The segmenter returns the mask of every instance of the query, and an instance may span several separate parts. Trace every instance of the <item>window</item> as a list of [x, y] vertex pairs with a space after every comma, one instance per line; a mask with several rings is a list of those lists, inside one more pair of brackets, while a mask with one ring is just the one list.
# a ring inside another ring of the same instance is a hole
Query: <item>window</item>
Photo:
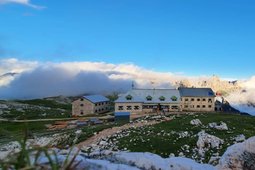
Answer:
[[197, 100], [198, 101], [200, 101], [199, 97]]
[[194, 108], [194, 105], [190, 105], [190, 108]]
[[81, 98], [80, 101], [83, 101], [85, 99]]
[[96, 102], [95, 106], [99, 105], [97, 104]]
[[127, 95], [126, 98], [128, 100], [132, 100], [132, 96], [131, 95]]
[[202, 101], [206, 101], [205, 97], [204, 99], [203, 97]]
[[184, 108], [188, 108], [188, 105], [184, 105]]
[[139, 110], [139, 106], [134, 106], [134, 110]]
[[85, 105], [84, 104], [80, 104], [81, 107]]
[[127, 106], [127, 110], [132, 110], [132, 106]]
[[191, 101], [194, 101], [194, 98], [191, 98]]
[[211, 103], [212, 103], [212, 99], [208, 99], [208, 102]]
[[118, 106], [118, 110], [123, 110], [123, 106]]
[[146, 105], [143, 105], [142, 108], [144, 109], [148, 109], [150, 107]]
[[167, 105], [163, 105], [162, 104], [161, 109], [169, 109], [169, 106]]
[[97, 110], [95, 110], [95, 113], [97, 113]]
[[187, 98], [185, 98], [185, 101], [189, 101], [189, 99]]
[[209, 105], [208, 104], [208, 108], [211, 108], [213, 106]]
[[101, 111], [104, 111], [104, 108], [102, 108]]
[[178, 109], [178, 106], [173, 105], [172, 107], [171, 105], [171, 109]]
[[80, 113], [82, 116], [84, 114], [82, 109]]
[[177, 101], [178, 98], [176, 96], [172, 96], [171, 99], [173, 101]]
[[197, 105], [197, 108], [200, 108], [200, 105]]
[[146, 97], [147, 101], [151, 101], [152, 99], [152, 97], [150, 95]]
[[164, 98], [166, 97], [163, 96], [159, 97], [160, 102], [161, 101], [164, 101], [166, 99]]
[[205, 108], [207, 106], [203, 105], [202, 108]]

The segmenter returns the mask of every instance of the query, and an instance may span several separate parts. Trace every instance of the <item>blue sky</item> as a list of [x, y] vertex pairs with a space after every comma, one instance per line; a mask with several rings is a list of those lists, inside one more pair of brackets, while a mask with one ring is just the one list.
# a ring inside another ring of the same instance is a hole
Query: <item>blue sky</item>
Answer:
[[23, 60], [50, 61], [56, 62], [69, 61], [99, 61], [116, 64], [130, 62], [148, 69], [152, 69], [157, 71], [180, 72], [191, 76], [216, 74], [223, 77], [246, 78], [255, 74], [255, 1], [251, 0], [74, 0], [33, 0], [29, 3], [46, 7], [42, 9], [37, 9], [29, 6], [16, 3], [0, 4], [0, 58], [14, 57]]

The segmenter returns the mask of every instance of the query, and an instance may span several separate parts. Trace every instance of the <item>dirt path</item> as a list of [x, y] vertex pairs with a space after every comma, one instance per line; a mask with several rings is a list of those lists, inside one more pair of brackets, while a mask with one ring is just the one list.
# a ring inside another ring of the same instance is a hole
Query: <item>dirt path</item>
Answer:
[[82, 142], [78, 144], [77, 145], [78, 148], [85, 147], [83, 146], [88, 146], [92, 144], [97, 144], [101, 139], [106, 138], [110, 136], [123, 130], [125, 130], [134, 127], [141, 127], [147, 125], [152, 125], [160, 123], [166, 121], [170, 121], [171, 119], [167, 117], [164, 120], [160, 121], [152, 120], [154, 121], [146, 121], [133, 123], [122, 125], [124, 126], [115, 127], [103, 130], [104, 131], [101, 131], [95, 135]]

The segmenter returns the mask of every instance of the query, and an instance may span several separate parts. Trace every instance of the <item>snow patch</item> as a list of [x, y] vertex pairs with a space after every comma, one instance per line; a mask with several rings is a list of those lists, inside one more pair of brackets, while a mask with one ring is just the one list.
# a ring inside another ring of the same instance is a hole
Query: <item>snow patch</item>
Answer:
[[190, 124], [193, 125], [198, 126], [202, 125], [202, 122], [198, 119], [194, 119], [190, 121]]

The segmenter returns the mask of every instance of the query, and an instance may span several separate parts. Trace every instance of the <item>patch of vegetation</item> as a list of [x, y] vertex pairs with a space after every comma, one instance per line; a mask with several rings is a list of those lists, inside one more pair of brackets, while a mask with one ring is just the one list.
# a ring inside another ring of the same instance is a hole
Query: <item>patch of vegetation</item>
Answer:
[[0, 122], [1, 126], [0, 127], [0, 144], [2, 143], [6, 143], [12, 141], [19, 141], [23, 138], [24, 134], [24, 132], [26, 132], [30, 135], [37, 133], [42, 133], [46, 131], [46, 124], [50, 124], [54, 122], [51, 121], [41, 121], [36, 122], [27, 122], [23, 123], [15, 122]]
[[71, 113], [68, 111], [60, 109], [52, 109], [50, 108], [46, 110], [44, 109], [33, 108], [29, 108], [21, 111], [14, 109], [12, 109], [7, 112], [5, 112], [2, 114], [1, 115], [2, 118], [13, 119], [21, 120], [32, 119], [42, 119], [59, 118], [66, 118], [71, 117]]
[[27, 119], [37, 119], [62, 118], [66, 118], [71, 117], [72, 104], [68, 103], [61, 103], [53, 100], [45, 99], [34, 99], [32, 100], [24, 100], [6, 101], [2, 101], [1, 104], [3, 104], [7, 106], [8, 107], [1, 110], [1, 118], [10, 119], [16, 119], [20, 120]]
[[105, 124], [93, 126], [85, 127], [80, 130], [82, 130], [82, 134], [81, 135], [78, 139], [77, 143], [79, 143], [86, 140], [87, 139], [92, 136], [96, 133], [97, 133], [105, 129], [111, 128], [117, 125], [113, 123], [108, 123], [110, 124]]
[[[131, 151], [136, 152], [150, 152], [158, 154], [164, 157], [168, 157], [172, 153], [178, 156], [181, 151], [187, 157], [199, 160], [200, 158], [198, 154], [192, 150], [196, 148], [196, 144], [198, 137], [196, 134], [202, 130], [209, 134], [214, 135], [224, 140], [224, 144], [222, 146], [219, 150], [211, 150], [206, 153], [204, 162], [208, 162], [213, 153], [218, 153], [222, 155], [228, 146], [234, 143], [233, 137], [236, 137], [237, 135], [244, 134], [248, 138], [255, 135], [255, 117], [249, 116], [243, 116], [235, 114], [229, 114], [210, 113], [206, 114], [188, 115], [183, 115], [172, 120], [168, 122], [165, 122], [151, 126], [147, 126], [139, 128], [128, 130], [130, 131], [128, 135], [126, 135], [118, 140], [118, 148], [123, 149], [125, 148]], [[207, 127], [208, 123], [215, 122], [219, 122], [221, 121], [225, 122], [229, 128], [228, 131], [209, 128]], [[200, 119], [204, 126], [194, 126], [189, 123], [193, 119]], [[188, 132], [189, 136], [181, 136], [181, 132]], [[184, 146], [188, 144], [188, 148]]]
[[60, 103], [53, 100], [41, 99], [35, 99], [31, 100], [17, 100], [15, 101], [21, 103], [25, 104], [28, 104], [38, 106], [42, 106], [46, 107], [53, 108], [57, 109], [58, 108], [64, 109], [70, 111], [71, 111], [72, 107], [72, 105], [68, 103], [69, 104]]
[[[49, 150], [48, 148], [44, 147], [37, 147], [27, 148], [26, 145], [27, 135], [26, 133], [24, 139], [19, 142], [21, 147], [21, 151], [13, 155], [8, 160], [2, 161], [0, 163], [0, 169], [7, 170], [11, 169], [15, 170], [22, 169], [32, 170], [37, 169], [42, 169], [63, 170], [69, 170], [76, 169], [80, 162], [75, 161], [76, 156], [78, 155], [78, 150], [75, 154], [71, 154], [72, 150], [71, 148], [69, 152], [66, 156], [64, 160], [59, 157], [55, 151], [56, 150]], [[43, 162], [40, 162], [40, 158], [44, 158]]]

